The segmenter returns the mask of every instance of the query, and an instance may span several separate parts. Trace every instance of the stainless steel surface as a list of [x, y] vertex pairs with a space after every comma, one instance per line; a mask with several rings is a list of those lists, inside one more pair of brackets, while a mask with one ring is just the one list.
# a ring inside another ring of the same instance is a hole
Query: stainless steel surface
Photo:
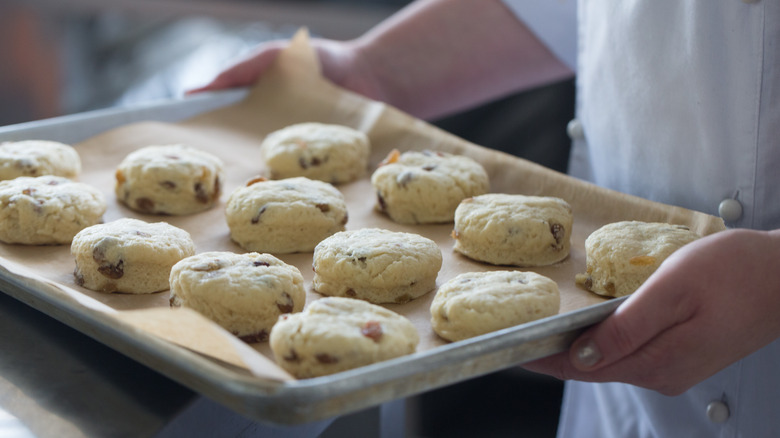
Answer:
[[[603, 319], [621, 303], [621, 298], [521, 326], [331, 376], [286, 383], [263, 380], [244, 372], [223, 366], [205, 357], [150, 335], [124, 332], [109, 315], [92, 310], [52, 292], [51, 286], [15, 276], [2, 268], [0, 272], [0, 290], [14, 297], [192, 389], [209, 397], [250, 418], [280, 424], [299, 424], [353, 412], [506, 368], [537, 358], [564, 350], [580, 330]], [[0, 128], [0, 140], [27, 137], [47, 138], [74, 142], [115, 126], [139, 120], [155, 119], [173, 121], [240, 99], [239, 92], [220, 93], [180, 102], [169, 102], [133, 110], [98, 112], [18, 126]]]
[[133, 436], [138, 437], [151, 436], [198, 396], [183, 386], [89, 338], [9, 296], [0, 294], [0, 403], [0, 408], [35, 437]]

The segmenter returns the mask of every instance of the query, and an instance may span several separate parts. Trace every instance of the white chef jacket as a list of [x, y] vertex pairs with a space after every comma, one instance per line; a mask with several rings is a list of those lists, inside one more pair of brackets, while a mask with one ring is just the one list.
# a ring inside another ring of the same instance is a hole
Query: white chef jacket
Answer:
[[[742, 210], [723, 215], [729, 226], [763, 229], [780, 229], [780, 11], [778, 0], [579, 0], [503, 0], [562, 61], [577, 71], [577, 105], [570, 173], [612, 189], [717, 215], [724, 200]], [[732, 365], [679, 396], [670, 397], [626, 384], [567, 382], [558, 436], [564, 437], [780, 437], [780, 339], [770, 345]]]

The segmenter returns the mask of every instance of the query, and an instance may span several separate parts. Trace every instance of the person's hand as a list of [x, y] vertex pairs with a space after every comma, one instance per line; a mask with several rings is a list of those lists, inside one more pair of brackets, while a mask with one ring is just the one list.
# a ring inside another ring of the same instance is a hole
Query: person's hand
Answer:
[[[309, 42], [315, 50], [325, 77], [343, 88], [386, 103], [422, 119], [431, 120], [458, 112], [496, 98], [572, 76], [573, 72], [565, 65], [499, 0], [453, 2], [449, 0], [417, 0], [354, 40], [338, 41], [314, 38]], [[212, 82], [189, 93], [252, 85], [267, 70], [288, 42], [276, 41], [262, 44], [247, 58], [218, 75]]]
[[527, 369], [552, 375], [558, 378], [597, 382], [612, 381], [623, 382], [658, 391], [666, 395], [677, 395], [736, 361], [770, 343], [780, 335], [780, 231], [767, 232], [744, 230], [730, 230], [705, 237], [678, 250], [630, 297], [610, 316], [578, 337], [569, 351], [522, 365]]
[[[323, 76], [335, 83], [347, 89], [374, 99], [381, 99], [379, 88], [374, 85], [373, 72], [361, 64], [359, 57], [359, 43], [352, 41], [337, 41], [322, 39], [312, 39], [310, 43], [316, 53], [322, 69]], [[210, 82], [204, 86], [188, 91], [188, 94], [249, 86], [255, 83], [268, 69], [282, 50], [287, 47], [290, 41], [281, 40], [267, 42], [258, 46], [249, 56], [223, 71]]]
[[264, 43], [257, 47], [250, 55], [231, 66], [222, 72], [208, 83], [198, 88], [188, 90], [187, 94], [250, 86], [269, 68], [280, 52], [289, 42], [280, 40]]

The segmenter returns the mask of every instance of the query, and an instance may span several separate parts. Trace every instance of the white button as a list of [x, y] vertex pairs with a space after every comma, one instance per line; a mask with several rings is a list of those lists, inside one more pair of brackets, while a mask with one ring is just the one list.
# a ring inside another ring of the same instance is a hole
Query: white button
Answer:
[[743, 209], [741, 203], [735, 199], [729, 198], [723, 200], [719, 205], [718, 210], [719, 216], [726, 222], [734, 222], [740, 219], [742, 215]]
[[584, 139], [584, 130], [581, 122], [577, 119], [572, 119], [567, 125], [567, 132], [569, 136], [572, 140], [580, 140]]
[[706, 414], [710, 421], [714, 423], [722, 423], [726, 421], [730, 416], [730, 412], [728, 407], [726, 403], [719, 401], [713, 401], [707, 405]]

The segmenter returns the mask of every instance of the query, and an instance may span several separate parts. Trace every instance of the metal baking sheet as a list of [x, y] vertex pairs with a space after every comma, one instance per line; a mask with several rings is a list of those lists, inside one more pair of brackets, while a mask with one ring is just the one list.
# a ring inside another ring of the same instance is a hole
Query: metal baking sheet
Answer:
[[[413, 395], [482, 375], [565, 350], [580, 330], [605, 319], [624, 299], [610, 300], [531, 323], [460, 342], [448, 344], [400, 358], [325, 377], [288, 382], [280, 382], [259, 378], [242, 369], [236, 368], [178, 346], [146, 333], [128, 332], [118, 328], [110, 314], [99, 312], [57, 292], [56, 286], [44, 281], [14, 274], [0, 267], [0, 289], [10, 295], [185, 385], [251, 418], [261, 421], [283, 424], [296, 424], [323, 419], [356, 411], [388, 401]], [[75, 143], [108, 129], [137, 121], [150, 120], [173, 122], [241, 100], [245, 94], [241, 91], [231, 91], [160, 103], [140, 108], [110, 110], [0, 128], [0, 141], [39, 138]]]

